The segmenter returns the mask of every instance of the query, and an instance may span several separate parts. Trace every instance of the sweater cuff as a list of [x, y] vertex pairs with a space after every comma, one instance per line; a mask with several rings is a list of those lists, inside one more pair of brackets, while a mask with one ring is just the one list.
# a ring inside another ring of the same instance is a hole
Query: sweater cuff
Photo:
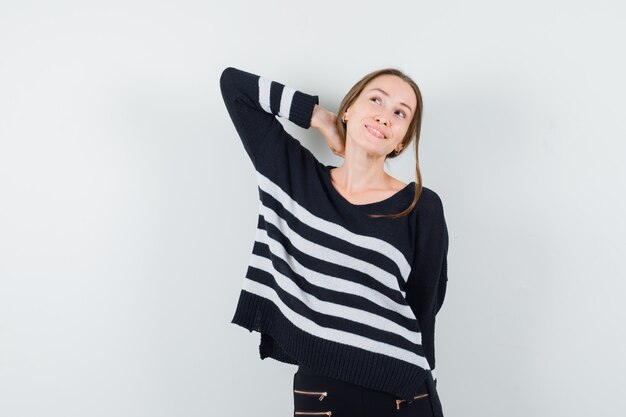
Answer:
[[319, 104], [319, 97], [316, 95], [312, 95], [299, 91], [295, 91], [290, 110], [290, 115], [289, 119], [294, 123], [299, 126], [306, 129], [310, 128], [311, 119], [315, 104]]

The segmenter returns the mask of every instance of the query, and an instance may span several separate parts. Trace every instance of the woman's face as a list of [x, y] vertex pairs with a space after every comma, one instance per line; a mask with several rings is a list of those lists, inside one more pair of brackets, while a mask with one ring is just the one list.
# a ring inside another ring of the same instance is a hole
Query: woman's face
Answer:
[[[368, 83], [357, 98], [346, 111], [347, 136], [346, 141], [352, 141], [354, 145], [362, 147], [370, 154], [385, 156], [396, 149], [401, 150], [401, 143], [407, 131], [417, 105], [417, 98], [411, 86], [397, 76], [386, 74], [377, 77]], [[381, 138], [374, 129], [381, 133], [385, 136]]]

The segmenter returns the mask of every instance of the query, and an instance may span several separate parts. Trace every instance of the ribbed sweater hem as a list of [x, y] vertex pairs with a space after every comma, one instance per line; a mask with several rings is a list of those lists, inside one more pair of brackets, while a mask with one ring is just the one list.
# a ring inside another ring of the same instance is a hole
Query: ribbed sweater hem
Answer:
[[275, 304], [269, 300], [246, 291], [242, 289], [234, 316], [231, 322], [252, 331], [260, 332], [263, 337], [271, 337], [280, 348], [264, 349], [261, 342], [260, 353], [261, 359], [268, 357], [291, 364], [301, 363], [318, 374], [342, 380], [371, 389], [390, 393], [411, 403], [414, 396], [418, 395], [420, 386], [426, 381], [435, 415], [439, 417], [443, 416], [441, 406], [431, 372], [417, 366], [407, 366], [406, 362], [388, 356], [378, 355], [371, 352], [351, 346], [326, 340], [312, 335], [296, 327], [283, 315]]

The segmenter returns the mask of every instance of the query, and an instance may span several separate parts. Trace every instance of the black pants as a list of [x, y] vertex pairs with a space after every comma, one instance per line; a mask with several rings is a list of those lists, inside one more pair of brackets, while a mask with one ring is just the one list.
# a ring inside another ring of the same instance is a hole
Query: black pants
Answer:
[[314, 416], [355, 417], [433, 417], [433, 412], [426, 383], [420, 389], [416, 399], [409, 403], [405, 401], [398, 402], [399, 398], [391, 394], [366, 388], [336, 379], [317, 374], [303, 365], [299, 365], [298, 369], [294, 376], [293, 386], [294, 404], [294, 416]]

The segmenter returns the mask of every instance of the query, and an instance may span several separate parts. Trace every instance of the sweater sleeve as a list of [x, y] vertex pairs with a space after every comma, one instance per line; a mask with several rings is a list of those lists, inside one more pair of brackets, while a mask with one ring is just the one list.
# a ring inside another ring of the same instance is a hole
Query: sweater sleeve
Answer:
[[441, 308], [445, 298], [448, 277], [447, 271], [448, 232], [442, 205], [440, 198], [432, 190], [423, 189], [424, 194], [418, 202], [418, 222], [416, 242], [416, 253], [412, 270], [405, 286], [407, 303], [415, 314], [424, 337], [422, 341], [424, 349], [431, 367], [435, 368], [435, 317]]
[[439, 281], [438, 280], [437, 297], [435, 309], [435, 314], [437, 314], [441, 308], [444, 301], [447, 288], [448, 275], [447, 272], [447, 256], [449, 244], [449, 239], [447, 227], [444, 217], [443, 222], [443, 238], [444, 242], [443, 244], [442, 263]]
[[407, 280], [406, 287], [438, 287], [442, 280], [447, 280], [447, 267], [448, 233], [442, 201], [438, 195], [431, 189], [423, 187], [422, 192], [417, 204], [417, 221], [415, 247], [415, 254], [411, 272]]
[[296, 90], [277, 81], [232, 67], [228, 67], [223, 70], [220, 79], [220, 89], [227, 110], [244, 147], [254, 166], [257, 171], [263, 172], [264, 163], [263, 158], [271, 159], [272, 152], [268, 148], [276, 147], [277, 151], [287, 146], [295, 147], [300, 146], [299, 142], [286, 132], [275, 116], [284, 117], [300, 127], [309, 129], [314, 106], [319, 103], [319, 97]]

